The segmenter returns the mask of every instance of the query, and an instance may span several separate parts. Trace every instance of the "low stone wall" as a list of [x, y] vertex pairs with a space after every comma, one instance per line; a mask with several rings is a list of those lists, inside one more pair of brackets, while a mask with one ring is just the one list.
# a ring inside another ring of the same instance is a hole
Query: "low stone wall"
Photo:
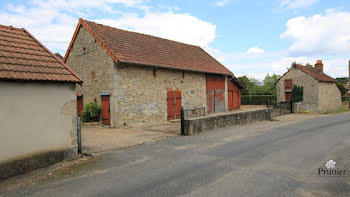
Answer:
[[186, 109], [184, 111], [184, 118], [186, 119], [198, 117], [205, 116], [206, 114], [205, 108], [204, 107], [202, 108]]
[[221, 128], [229, 126], [243, 124], [251, 122], [266, 120], [271, 120], [272, 116], [272, 109], [260, 109], [258, 110], [242, 112], [234, 112], [222, 114], [208, 116], [193, 118], [185, 119], [184, 123], [185, 135], [194, 135], [197, 133], [217, 128]]
[[0, 181], [4, 180], [11, 177], [25, 173], [54, 164], [61, 161], [65, 160], [69, 160], [77, 158], [78, 156], [76, 149], [77, 148], [74, 148], [65, 150], [57, 151], [53, 151], [42, 153], [35, 154], [28, 157], [16, 159], [14, 160], [0, 163]]

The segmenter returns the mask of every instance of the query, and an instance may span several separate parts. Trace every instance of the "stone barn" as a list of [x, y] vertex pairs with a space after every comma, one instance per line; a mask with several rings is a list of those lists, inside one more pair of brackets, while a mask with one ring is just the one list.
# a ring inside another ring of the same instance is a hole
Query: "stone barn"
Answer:
[[139, 33], [122, 30], [80, 19], [63, 61], [83, 78], [84, 82], [82, 88], [77, 88], [78, 104], [82, 110], [83, 103], [95, 101], [102, 105], [102, 123], [116, 127], [124, 125], [165, 122], [168, 120], [180, 118], [180, 111], [181, 105], [186, 109], [204, 108], [209, 113], [226, 111], [240, 108], [240, 90], [242, 86], [230, 71], [199, 47]]
[[337, 80], [325, 74], [323, 68], [323, 64], [321, 60], [318, 60], [314, 66], [304, 66], [297, 64], [293, 65], [277, 82], [277, 102], [290, 101], [292, 90], [293, 85], [301, 86], [304, 88], [303, 97], [303, 102], [298, 105], [299, 109], [300, 110], [316, 112], [322, 112], [339, 109], [341, 108], [341, 94], [336, 84]]
[[53, 163], [76, 155], [77, 151], [76, 114], [76, 101], [75, 84], [82, 82], [78, 76], [43, 45], [30, 34], [27, 30], [13, 27], [0, 25], [0, 142], [0, 180], [11, 176]]

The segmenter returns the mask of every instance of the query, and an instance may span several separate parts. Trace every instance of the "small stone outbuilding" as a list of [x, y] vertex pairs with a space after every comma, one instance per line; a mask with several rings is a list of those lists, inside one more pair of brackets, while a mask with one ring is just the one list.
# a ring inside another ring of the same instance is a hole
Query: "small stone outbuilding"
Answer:
[[40, 167], [77, 155], [76, 110], [76, 103], [75, 84], [83, 81], [76, 74], [54, 55], [43, 45], [30, 34], [27, 30], [13, 27], [0, 25], [0, 180], [24, 172]]
[[303, 97], [303, 102], [298, 105], [299, 110], [317, 112], [322, 112], [339, 109], [341, 108], [341, 94], [336, 84], [337, 80], [325, 74], [323, 68], [323, 64], [321, 60], [318, 60], [314, 66], [303, 66], [298, 64], [294, 64], [277, 82], [277, 102], [290, 101], [293, 85], [301, 86], [304, 88]]
[[116, 127], [124, 125], [155, 123], [160, 123], [179, 118], [181, 105], [186, 109], [204, 109], [209, 113], [226, 111], [240, 108], [240, 90], [242, 86], [230, 71], [199, 47], [139, 33], [122, 30], [80, 19], [69, 47], [64, 58], [65, 63], [83, 78], [84, 82], [82, 87], [77, 88], [78, 104], [80, 111], [83, 107], [83, 103], [96, 102], [101, 103], [102, 109], [102, 123]]

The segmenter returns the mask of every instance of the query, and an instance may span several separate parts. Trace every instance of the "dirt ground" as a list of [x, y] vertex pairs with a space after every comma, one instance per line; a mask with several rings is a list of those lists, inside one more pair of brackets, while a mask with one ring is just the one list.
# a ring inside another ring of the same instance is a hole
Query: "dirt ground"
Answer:
[[82, 127], [82, 144], [83, 152], [88, 154], [101, 152], [109, 150], [124, 148], [138, 145], [148, 143], [155, 142], [166, 138], [175, 136], [180, 135], [180, 121], [174, 121], [167, 124], [155, 125], [150, 125], [143, 127], [132, 128], [128, 127], [120, 128], [109, 128], [103, 127], [96, 125], [86, 125]]

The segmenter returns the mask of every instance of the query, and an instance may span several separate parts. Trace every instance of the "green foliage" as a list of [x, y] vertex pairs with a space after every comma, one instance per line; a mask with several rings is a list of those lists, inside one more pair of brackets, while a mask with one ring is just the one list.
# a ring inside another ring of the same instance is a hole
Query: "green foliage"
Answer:
[[349, 80], [349, 78], [347, 77], [342, 77], [340, 78], [336, 78], [337, 81], [344, 84], [345, 82], [346, 84]]
[[346, 89], [343, 83], [339, 82], [336, 82], [336, 84], [341, 93], [342, 96], [344, 96], [346, 91]]
[[341, 97], [342, 101], [349, 101], [350, 99], [350, 97], [348, 96], [343, 96]]
[[82, 119], [83, 122], [89, 122], [98, 121], [100, 120], [101, 110], [101, 106], [98, 104], [94, 102], [91, 102], [85, 105], [83, 110], [82, 113], [83, 114]]
[[291, 95], [293, 102], [302, 102], [303, 100], [303, 87], [301, 86], [293, 85], [292, 93], [292, 97]]
[[350, 111], [350, 108], [343, 108], [336, 110], [326, 111], [325, 114], [333, 114], [346, 112]]
[[264, 83], [263, 88], [266, 92], [268, 94], [272, 95], [276, 95], [276, 84], [277, 80], [282, 76], [274, 74], [272, 75], [267, 74], [264, 79], [263, 81]]
[[273, 101], [277, 100], [277, 97], [274, 95], [242, 95], [241, 98], [241, 104], [244, 105], [266, 105], [268, 100]]
[[280, 77], [280, 76], [275, 74], [271, 75], [267, 74], [263, 81], [263, 83], [256, 79], [252, 77], [251, 77], [244, 76], [246, 75], [237, 78], [245, 85], [246, 89], [241, 89], [242, 95], [275, 95], [276, 93], [276, 82]]

